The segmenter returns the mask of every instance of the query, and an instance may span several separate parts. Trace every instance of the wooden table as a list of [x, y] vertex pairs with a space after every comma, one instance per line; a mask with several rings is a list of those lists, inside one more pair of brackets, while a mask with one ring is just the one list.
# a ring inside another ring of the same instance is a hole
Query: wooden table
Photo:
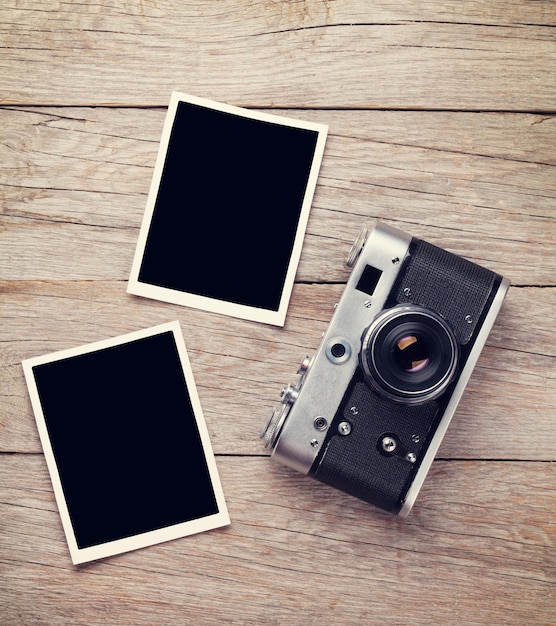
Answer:
[[[0, 623], [4, 624], [487, 624], [546, 625], [556, 623], [554, 528], [555, 490], [556, 128], [556, 4], [551, 0], [427, 1], [314, 0], [282, 2], [272, 0], [55, 2], [7, 0], [0, 9], [0, 166], [1, 170], [0, 291]], [[405, 522], [270, 461], [257, 435], [282, 386], [293, 379], [300, 358], [316, 349], [349, 274], [343, 263], [357, 232], [379, 219], [509, 276], [513, 286], [411, 515]], [[71, 564], [22, 373], [22, 359], [118, 335], [178, 318], [184, 333], [232, 521], [228, 527], [76, 567]], [[328, 124], [330, 130], [286, 325], [281, 329], [127, 295], [126, 286], [171, 90]]]

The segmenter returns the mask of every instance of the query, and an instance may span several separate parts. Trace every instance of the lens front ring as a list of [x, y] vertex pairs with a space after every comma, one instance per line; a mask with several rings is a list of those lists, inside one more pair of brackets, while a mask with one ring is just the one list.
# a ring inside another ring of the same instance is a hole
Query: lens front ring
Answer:
[[441, 395], [453, 379], [457, 368], [459, 353], [458, 343], [451, 328], [443, 318], [432, 310], [416, 305], [399, 305], [383, 312], [376, 318], [363, 335], [360, 361], [368, 381], [379, 394], [392, 400], [408, 404], [416, 404], [429, 401]]

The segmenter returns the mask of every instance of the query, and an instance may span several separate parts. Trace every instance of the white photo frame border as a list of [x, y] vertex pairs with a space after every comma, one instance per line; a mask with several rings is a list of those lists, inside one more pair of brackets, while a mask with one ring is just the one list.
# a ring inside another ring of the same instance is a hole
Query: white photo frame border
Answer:
[[[153, 299], [248, 320], [280, 326], [284, 325], [300, 257], [325, 146], [328, 129], [327, 125], [290, 118], [248, 109], [174, 91], [171, 96], [165, 120], [146, 206], [141, 225], [127, 287], [128, 293]], [[317, 134], [317, 138], [309, 175], [306, 186], [278, 309], [274, 310], [260, 308], [196, 294], [140, 281], [139, 277], [158, 194], [177, 110], [179, 102], [183, 102], [246, 118], [283, 126], [313, 131]]]
[[[231, 524], [208, 432], [202, 410], [179, 321], [174, 321], [130, 333], [37, 357], [24, 360], [22, 364], [25, 377], [39, 434], [69, 550], [72, 561], [75, 565], [146, 547], [224, 526]], [[172, 333], [175, 341], [188, 395], [190, 399], [217, 507], [217, 513], [150, 531], [88, 547], [79, 548], [62, 486], [62, 482], [54, 454], [33, 370], [37, 366], [92, 353], [168, 332]]]

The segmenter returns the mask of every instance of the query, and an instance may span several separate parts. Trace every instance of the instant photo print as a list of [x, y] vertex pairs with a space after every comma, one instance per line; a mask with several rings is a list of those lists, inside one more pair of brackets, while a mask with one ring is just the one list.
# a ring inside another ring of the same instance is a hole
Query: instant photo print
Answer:
[[223, 526], [230, 522], [179, 323], [173, 322], [109, 340], [24, 361], [23, 367], [42, 444], [73, 563], [78, 564]]
[[327, 126], [249, 110], [173, 92], [168, 110], [128, 286], [128, 293], [260, 322], [283, 325], [294, 281], [327, 133]]

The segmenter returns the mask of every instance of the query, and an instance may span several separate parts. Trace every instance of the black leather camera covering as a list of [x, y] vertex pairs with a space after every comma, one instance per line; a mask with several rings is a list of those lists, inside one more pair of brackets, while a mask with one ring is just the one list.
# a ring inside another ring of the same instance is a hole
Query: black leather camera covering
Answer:
[[[325, 452], [313, 475], [318, 480], [389, 511], [393, 511], [400, 507], [399, 496], [405, 492], [411, 482], [412, 473], [416, 470], [415, 465], [398, 456], [386, 456], [376, 447], [385, 433], [395, 433], [404, 447], [418, 456], [427, 440], [438, 411], [437, 402], [431, 402], [417, 406], [405, 405], [382, 399], [363, 382], [359, 381], [354, 384], [342, 404], [343, 408], [334, 420], [330, 432], [337, 433], [338, 424], [342, 421], [348, 422], [352, 428], [349, 435], [333, 434], [325, 445]], [[416, 434], [419, 440], [416, 444], [413, 439]]]
[[411, 303], [428, 307], [443, 316], [451, 326], [459, 343], [463, 345], [469, 342], [485, 309], [497, 275], [491, 271], [454, 254], [414, 237], [406, 266], [403, 270], [395, 298], [398, 303]]

